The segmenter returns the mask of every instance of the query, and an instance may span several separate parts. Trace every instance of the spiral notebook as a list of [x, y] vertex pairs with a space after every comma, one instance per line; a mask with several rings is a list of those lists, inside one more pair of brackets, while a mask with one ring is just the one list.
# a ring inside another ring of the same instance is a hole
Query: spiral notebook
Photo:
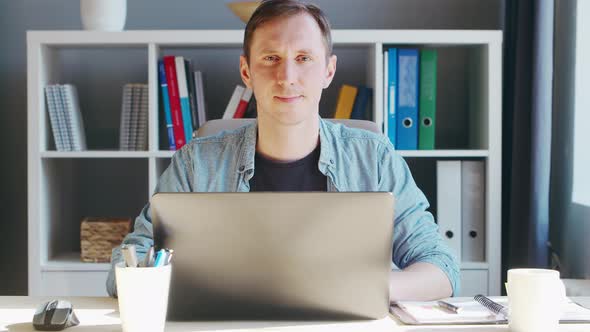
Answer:
[[[507, 324], [507, 320], [504, 313], [508, 305], [508, 301], [507, 297], [494, 297], [488, 298], [484, 296], [477, 296], [477, 299], [454, 298], [447, 301], [460, 308], [459, 314], [452, 312], [442, 307], [435, 301], [422, 302], [410, 301], [399, 301], [394, 303], [390, 308], [390, 312], [399, 319], [402, 323], [410, 325], [440, 325], [451, 324], [455, 325], [462, 324]], [[580, 304], [569, 299], [561, 319], [559, 323], [590, 323], [590, 310]]]

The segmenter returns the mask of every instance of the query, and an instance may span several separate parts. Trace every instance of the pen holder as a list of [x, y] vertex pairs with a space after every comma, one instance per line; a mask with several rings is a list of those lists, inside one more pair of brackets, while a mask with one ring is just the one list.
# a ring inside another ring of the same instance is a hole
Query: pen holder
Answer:
[[171, 265], [167, 265], [159, 267], [125, 267], [124, 263], [116, 266], [115, 270], [119, 309], [123, 332], [164, 331], [166, 319], [171, 272]]

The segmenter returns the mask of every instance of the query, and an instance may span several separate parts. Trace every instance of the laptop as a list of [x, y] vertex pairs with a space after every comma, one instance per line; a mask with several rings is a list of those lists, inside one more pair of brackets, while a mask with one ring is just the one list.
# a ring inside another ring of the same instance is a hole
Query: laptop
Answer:
[[337, 193], [315, 192], [255, 192], [251, 193], [156, 193], [150, 201], [156, 248], [169, 248], [174, 250], [167, 320], [221, 320], [236, 319], [245, 320], [302, 319], [306, 320], [377, 319], [387, 316], [389, 307], [389, 288], [388, 283], [391, 267], [393, 224], [393, 194], [385, 192], [355, 192]]

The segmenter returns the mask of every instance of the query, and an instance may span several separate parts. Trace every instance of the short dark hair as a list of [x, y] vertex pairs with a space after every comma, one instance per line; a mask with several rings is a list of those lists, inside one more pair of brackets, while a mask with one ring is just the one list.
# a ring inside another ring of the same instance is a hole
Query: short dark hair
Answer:
[[246, 26], [244, 35], [243, 46], [243, 53], [249, 63], [250, 56], [250, 48], [254, 32], [261, 25], [277, 18], [288, 17], [294, 16], [303, 13], [309, 14], [317, 23], [322, 33], [326, 51], [326, 59], [332, 54], [332, 44], [330, 23], [322, 10], [316, 5], [296, 0], [263, 0], [253, 13]]

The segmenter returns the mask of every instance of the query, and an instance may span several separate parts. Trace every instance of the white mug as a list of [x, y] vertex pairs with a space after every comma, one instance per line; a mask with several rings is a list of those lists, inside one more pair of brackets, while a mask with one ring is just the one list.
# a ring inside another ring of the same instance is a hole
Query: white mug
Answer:
[[560, 279], [559, 271], [544, 269], [512, 269], [508, 271], [508, 280], [506, 286], [508, 296], [509, 308], [509, 330], [513, 332], [518, 332], [539, 331], [550, 332], [558, 330], [559, 320], [563, 312], [563, 308], [566, 303], [565, 287], [563, 283]]

